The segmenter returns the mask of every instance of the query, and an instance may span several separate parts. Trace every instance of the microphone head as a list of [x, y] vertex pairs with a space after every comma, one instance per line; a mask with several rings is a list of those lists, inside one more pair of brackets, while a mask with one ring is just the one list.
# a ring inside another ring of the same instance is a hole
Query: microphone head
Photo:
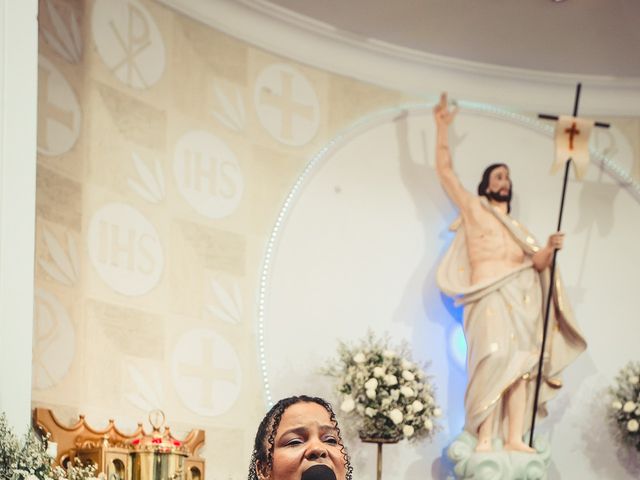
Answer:
[[301, 480], [336, 480], [336, 476], [332, 469], [326, 465], [322, 464], [316, 464], [304, 471], [302, 475]]

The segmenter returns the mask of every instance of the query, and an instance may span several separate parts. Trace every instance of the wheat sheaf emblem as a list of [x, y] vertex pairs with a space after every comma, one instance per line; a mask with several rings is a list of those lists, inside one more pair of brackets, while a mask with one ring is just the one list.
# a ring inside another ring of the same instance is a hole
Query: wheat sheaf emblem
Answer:
[[[75, 12], [71, 9], [67, 23], [63, 18], [54, 5], [52, 0], [41, 0], [40, 5], [40, 11], [47, 11], [50, 21], [50, 25], [39, 21], [40, 31], [45, 40], [53, 49], [57, 53], [70, 63], [75, 64], [80, 63], [82, 56], [82, 37], [80, 32], [78, 19]], [[42, 8], [43, 3], [47, 8]]]

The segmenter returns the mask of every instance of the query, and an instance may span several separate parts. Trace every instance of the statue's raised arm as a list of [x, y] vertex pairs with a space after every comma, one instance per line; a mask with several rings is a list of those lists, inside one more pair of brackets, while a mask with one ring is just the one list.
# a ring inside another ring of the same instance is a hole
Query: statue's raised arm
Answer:
[[447, 93], [442, 93], [439, 103], [434, 107], [434, 115], [437, 131], [436, 158], [436, 170], [443, 188], [451, 199], [461, 211], [465, 210], [472, 196], [461, 184], [453, 169], [451, 154], [449, 148], [448, 130], [457, 112], [457, 108], [450, 110], [447, 102]]

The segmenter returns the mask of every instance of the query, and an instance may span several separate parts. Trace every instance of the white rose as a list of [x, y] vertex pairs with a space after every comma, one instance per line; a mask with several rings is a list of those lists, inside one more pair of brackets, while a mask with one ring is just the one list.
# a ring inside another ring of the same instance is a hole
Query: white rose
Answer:
[[390, 397], [386, 397], [382, 399], [381, 404], [381, 408], [383, 408], [383, 409], [387, 407], [391, 404], [392, 400]]
[[358, 413], [362, 415], [364, 413], [365, 409], [364, 405], [363, 405], [359, 403], [356, 405], [356, 409]]
[[402, 368], [405, 369], [405, 370], [410, 368], [413, 367], [413, 364], [405, 359], [402, 359], [401, 364]]
[[366, 390], [366, 394], [367, 398], [372, 399], [372, 400], [376, 398], [376, 390]]
[[429, 405], [434, 403], [433, 397], [432, 396], [427, 394], [428, 395], [425, 395], [423, 399], [426, 404]]
[[353, 358], [354, 362], [358, 363], [359, 364], [365, 362], [366, 358], [364, 354], [362, 352], [358, 352]]
[[430, 431], [433, 427], [433, 423], [431, 419], [428, 418], [424, 420], [424, 426], [427, 431]]
[[365, 382], [364, 386], [366, 390], [375, 390], [378, 386], [378, 380], [375, 378], [371, 378], [366, 382]]
[[406, 386], [402, 386], [400, 389], [400, 393], [404, 396], [407, 397], [411, 397], [415, 396], [415, 392], [414, 391], [412, 388]]
[[630, 376], [628, 379], [629, 383], [634, 384], [638, 384], [640, 381], [640, 377], [633, 375], [635, 376]]
[[407, 438], [411, 437], [414, 433], [414, 427], [410, 425], [405, 425], [402, 430], [405, 437]]
[[415, 375], [411, 372], [408, 370], [403, 370], [402, 375], [403, 378], [408, 381], [412, 381], [415, 380]]
[[615, 410], [619, 410], [622, 408], [622, 404], [620, 401], [616, 400], [612, 402], [611, 407]]
[[424, 406], [419, 400], [415, 400], [411, 405], [414, 412], [419, 412], [423, 410]]
[[388, 386], [392, 386], [397, 384], [398, 382], [396, 376], [391, 374], [388, 374], [384, 376], [384, 383]]
[[384, 367], [374, 367], [373, 372], [374, 377], [379, 378], [384, 376], [386, 372]]
[[440, 417], [442, 414], [442, 412], [440, 408], [435, 408], [433, 411], [433, 415], [436, 417]]
[[384, 350], [382, 354], [385, 358], [394, 358], [396, 355], [394, 351], [390, 350]]
[[636, 405], [635, 403], [631, 401], [627, 401], [624, 405], [623, 407], [623, 411], [627, 413], [629, 413], [635, 410], [636, 409]]
[[340, 407], [340, 408], [343, 412], [348, 413], [352, 411], [355, 407], [355, 403], [352, 397], [351, 396], [347, 396], [343, 401]]
[[629, 420], [627, 424], [627, 430], [630, 432], [636, 432], [639, 430], [640, 426], [639, 422], [637, 420], [633, 419], [631, 420]]
[[393, 423], [397, 425], [401, 423], [403, 419], [403, 415], [401, 411], [397, 408], [392, 410], [388, 413], [388, 417], [393, 421]]
[[398, 400], [400, 395], [400, 391], [397, 389], [392, 389], [390, 393], [392, 399], [396, 401]]
[[377, 410], [369, 407], [366, 407], [365, 410], [365, 415], [372, 417], [376, 415], [377, 414]]

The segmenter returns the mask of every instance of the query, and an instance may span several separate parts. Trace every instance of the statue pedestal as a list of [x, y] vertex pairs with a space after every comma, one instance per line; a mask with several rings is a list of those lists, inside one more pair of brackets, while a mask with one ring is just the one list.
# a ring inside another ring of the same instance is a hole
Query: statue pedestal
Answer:
[[452, 443], [447, 450], [447, 455], [454, 464], [454, 472], [458, 480], [542, 480], [547, 478], [547, 470], [550, 463], [551, 453], [549, 444], [547, 439], [543, 437], [534, 437], [534, 447], [538, 453], [528, 453], [505, 451], [502, 447], [502, 441], [494, 439], [492, 452], [474, 452], [478, 439], [464, 430]]

